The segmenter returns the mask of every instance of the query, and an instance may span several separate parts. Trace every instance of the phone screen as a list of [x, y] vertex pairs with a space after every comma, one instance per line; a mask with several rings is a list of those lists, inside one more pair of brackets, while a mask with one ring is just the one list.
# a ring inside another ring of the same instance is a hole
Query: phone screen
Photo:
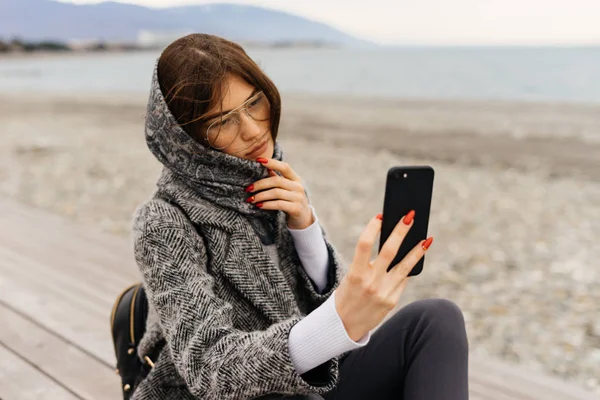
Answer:
[[[396, 256], [389, 266], [388, 271], [404, 258], [412, 248], [427, 237], [428, 226], [433, 189], [434, 173], [433, 167], [428, 166], [408, 166], [404, 167], [394, 167], [389, 170], [387, 176], [384, 202], [382, 228], [380, 238], [379, 251], [399, 221], [411, 210], [415, 210], [415, 216], [413, 225], [400, 247]], [[415, 266], [409, 276], [419, 275], [423, 268], [424, 256]]]

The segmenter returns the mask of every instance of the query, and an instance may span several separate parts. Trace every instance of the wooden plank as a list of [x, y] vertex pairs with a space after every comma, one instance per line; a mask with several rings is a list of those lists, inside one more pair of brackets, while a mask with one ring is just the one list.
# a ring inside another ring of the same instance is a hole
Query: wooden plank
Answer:
[[115, 374], [114, 370], [82, 349], [4, 305], [0, 304], [0, 318], [3, 322], [3, 328], [0, 332], [0, 342], [30, 364], [34, 365], [44, 374], [68, 388], [80, 398], [92, 400], [115, 399], [120, 398], [120, 378]]
[[514, 398], [528, 400], [536, 400], [540, 399], [549, 400], [599, 400], [600, 396], [585, 390], [576, 385], [560, 380], [538, 371], [533, 371], [519, 365], [511, 365], [506, 363], [502, 363], [492, 359], [479, 359], [474, 360], [472, 364], [472, 380], [483, 384], [490, 388], [498, 388], [515, 396]]
[[469, 383], [469, 399], [472, 400], [511, 400], [520, 400], [520, 399], [508, 396], [505, 393], [499, 392], [493, 388], [491, 388], [483, 383], [474, 380], [470, 376]]
[[[53, 282], [35, 278], [35, 272], [27, 272], [27, 268], [20, 269], [4, 256], [0, 258], [0, 300], [21, 314], [37, 322], [46, 328], [89, 352], [110, 366], [115, 365], [114, 352], [110, 336], [110, 327], [109, 322], [110, 308], [107, 304], [105, 312], [100, 312], [87, 306], [87, 302], [64, 290]], [[109, 304], [108, 300], [104, 303]]]
[[533, 398], [517, 390], [514, 390], [513, 385], [506, 381], [502, 384], [500, 384], [496, 381], [492, 379], [491, 380], [485, 379], [476, 372], [472, 372], [469, 377], [469, 387], [472, 392], [479, 393], [479, 395], [491, 400], [537, 400], [540, 398]]
[[107, 309], [110, 309], [112, 303], [106, 296], [106, 291], [94, 286], [85, 275], [69, 275], [65, 274], [61, 271], [50, 268], [46, 265], [10, 250], [0, 246], [0, 257], [1, 268], [8, 277], [26, 282], [36, 282], [50, 291], [55, 292], [65, 298], [77, 303], [80, 308], [99, 316], [106, 315]]
[[[44, 211], [18, 203], [6, 198], [0, 198], [0, 207], [3, 211], [3, 223], [11, 221], [23, 226], [29, 232], [34, 235], [47, 237], [48, 239], [53, 240], [55, 245], [60, 245], [66, 237], [69, 239], [68, 244], [72, 247], [77, 247], [70, 243], [80, 244], [84, 244], [85, 248], [90, 250], [101, 257], [113, 256], [114, 260], [122, 262], [126, 260], [133, 261], [129, 246], [123, 246], [124, 242], [122, 237], [114, 235], [107, 234], [88, 226], [79, 224], [60, 216], [54, 215]], [[113, 252], [107, 253], [105, 248], [112, 248]], [[41, 224], [41, 229], [35, 229]], [[52, 228], [52, 230], [44, 229], [42, 228]]]
[[70, 270], [84, 271], [100, 277], [103, 272], [107, 270], [119, 272], [121, 276], [134, 280], [139, 275], [133, 257], [132, 246], [125, 238], [98, 233], [88, 227], [79, 225], [53, 216], [43, 214], [38, 210], [30, 210], [7, 200], [0, 200], [0, 210], [2, 210], [3, 220], [0, 229], [0, 242], [6, 247], [11, 248], [35, 258], [63, 267]]
[[0, 399], [7, 400], [29, 400], [50, 399], [73, 400], [79, 400], [81, 399], [71, 392], [11, 351], [0, 343]]

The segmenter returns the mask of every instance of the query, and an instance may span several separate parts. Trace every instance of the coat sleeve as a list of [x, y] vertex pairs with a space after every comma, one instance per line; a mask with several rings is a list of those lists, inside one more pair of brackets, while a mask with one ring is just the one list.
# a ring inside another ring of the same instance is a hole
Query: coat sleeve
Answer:
[[232, 306], [214, 294], [214, 279], [207, 271], [207, 256], [203, 241], [192, 225], [180, 212], [169, 205], [157, 200], [153, 200], [140, 207], [134, 218], [133, 238], [136, 262], [141, 270], [149, 301], [158, 313], [165, 338], [177, 370], [194, 396], [201, 398], [229, 400], [258, 397], [271, 393], [292, 394], [325, 393], [334, 388], [338, 374], [338, 359], [333, 359], [319, 367], [319, 379], [312, 379], [311, 371], [302, 376], [297, 373], [291, 361], [288, 345], [289, 331], [301, 318], [291, 318], [274, 324], [264, 331], [242, 331], [233, 327]]

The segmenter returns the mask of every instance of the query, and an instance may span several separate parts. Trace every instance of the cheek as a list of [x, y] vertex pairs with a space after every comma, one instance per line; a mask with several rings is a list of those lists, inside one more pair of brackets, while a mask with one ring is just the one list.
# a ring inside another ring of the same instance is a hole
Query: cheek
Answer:
[[[223, 147], [226, 143], [226, 140], [222, 139], [217, 139], [216, 142], [213, 143], [214, 146], [219, 148]], [[232, 146], [227, 146], [230, 147]]]
[[244, 155], [249, 151], [248, 147], [248, 144], [244, 142], [241, 140], [235, 140], [231, 145], [221, 151], [230, 155], [235, 156], [241, 158], [248, 158]]

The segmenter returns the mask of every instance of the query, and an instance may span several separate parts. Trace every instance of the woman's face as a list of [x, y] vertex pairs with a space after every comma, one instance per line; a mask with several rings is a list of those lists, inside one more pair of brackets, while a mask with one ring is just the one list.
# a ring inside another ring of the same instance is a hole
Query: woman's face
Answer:
[[229, 75], [222, 83], [222, 91], [223, 95], [220, 107], [216, 106], [208, 111], [209, 117], [203, 125], [202, 133], [208, 140], [211, 146], [225, 153], [244, 159], [255, 160], [260, 157], [265, 158], [272, 158], [274, 146], [270, 130], [270, 105], [266, 96], [256, 88], [236, 75]]

